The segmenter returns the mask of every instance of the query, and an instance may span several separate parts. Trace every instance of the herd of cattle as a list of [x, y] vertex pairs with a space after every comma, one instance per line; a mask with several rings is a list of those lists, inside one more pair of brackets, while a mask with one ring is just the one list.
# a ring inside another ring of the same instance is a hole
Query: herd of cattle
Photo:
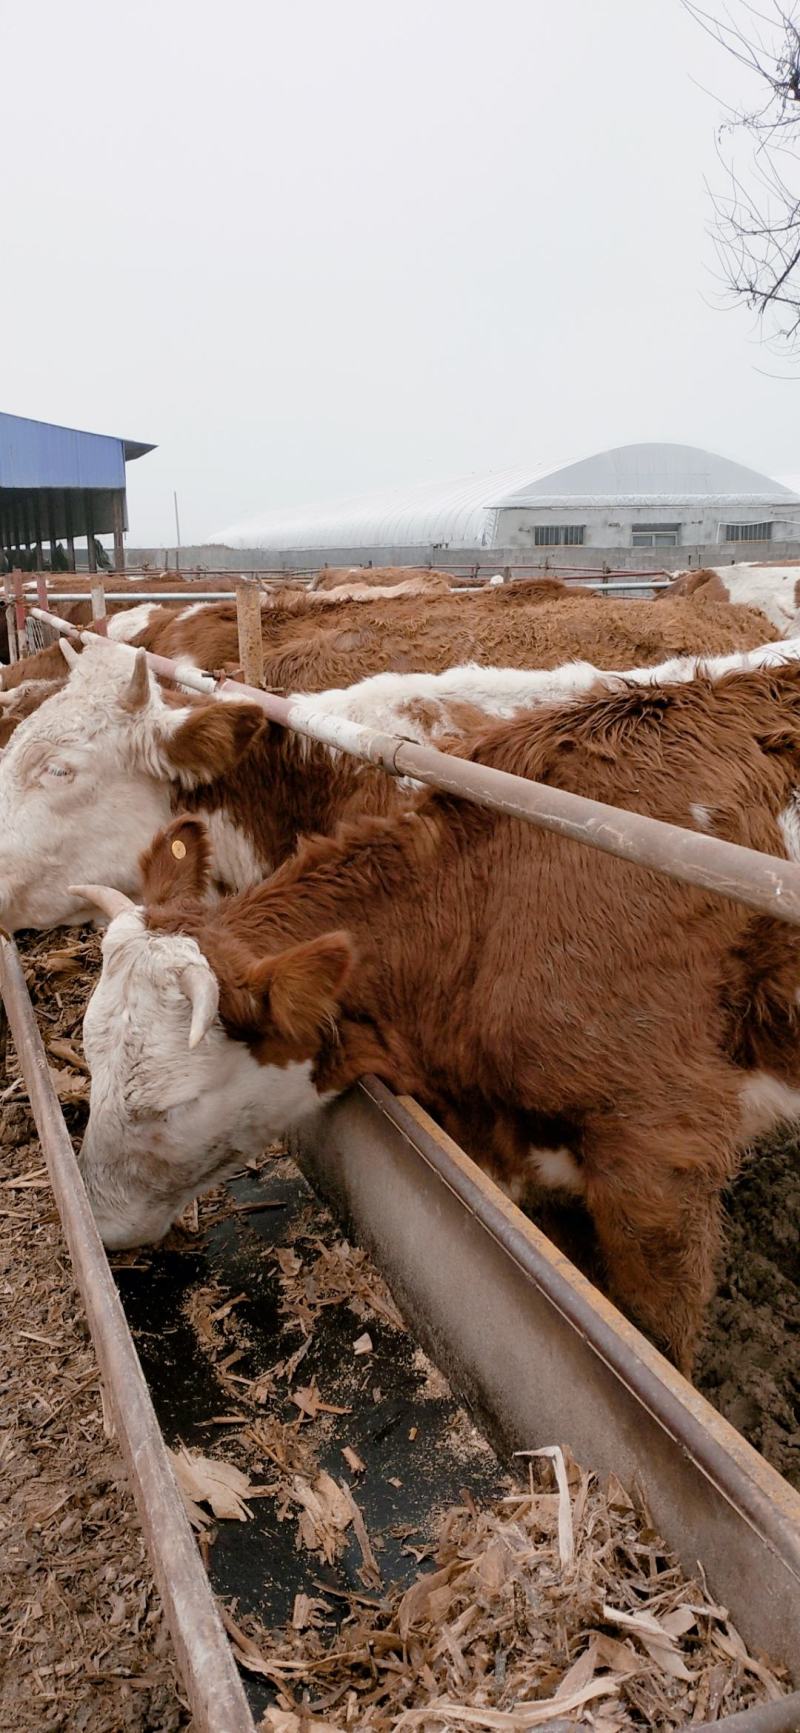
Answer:
[[[53, 646], [3, 670], [0, 776], [0, 921], [8, 932], [104, 919], [103, 968], [83, 1023], [92, 1104], [80, 1162], [99, 1229], [109, 1248], [158, 1241], [192, 1198], [367, 1072], [420, 1099], [518, 1201], [545, 1185], [582, 1197], [595, 1228], [613, 1294], [689, 1372], [718, 1257], [722, 1190], [753, 1141], [800, 1112], [800, 938], [795, 927], [438, 792], [425, 792], [268, 720], [256, 704], [197, 696], [180, 685], [189, 669], [235, 670], [238, 657], [235, 605], [193, 603], [182, 608], [148, 604], [113, 614], [108, 642]], [[704, 577], [651, 603], [578, 595], [549, 580], [456, 595], [434, 580], [424, 598], [388, 584], [346, 600], [335, 589], [263, 598], [265, 685], [288, 693], [298, 721], [312, 709], [429, 742], [471, 760], [790, 859], [800, 860], [800, 643], [782, 590], [763, 609], [735, 604]], [[177, 661], [173, 682], [153, 676], [144, 649]]]

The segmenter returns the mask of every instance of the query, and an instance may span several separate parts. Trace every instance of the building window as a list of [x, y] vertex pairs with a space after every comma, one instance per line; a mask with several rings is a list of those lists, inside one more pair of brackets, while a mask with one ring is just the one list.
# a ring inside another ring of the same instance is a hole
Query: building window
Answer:
[[637, 548], [669, 548], [679, 546], [680, 524], [665, 524], [635, 525], [632, 529], [632, 547]]
[[534, 546], [583, 546], [585, 525], [551, 525], [534, 525]]
[[720, 528], [720, 539], [729, 542], [743, 542], [770, 541], [772, 533], [772, 522], [767, 522], [758, 523], [722, 524]]

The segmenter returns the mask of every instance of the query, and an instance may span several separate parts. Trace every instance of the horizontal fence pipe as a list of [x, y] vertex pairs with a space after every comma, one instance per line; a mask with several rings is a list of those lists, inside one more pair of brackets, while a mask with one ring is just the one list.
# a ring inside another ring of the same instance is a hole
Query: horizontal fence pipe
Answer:
[[[790, 861], [601, 802], [411, 742], [399, 736], [371, 730], [346, 718], [308, 711], [298, 720], [291, 700], [227, 678], [217, 681], [211, 674], [180, 669], [174, 660], [146, 653], [153, 671], [186, 687], [214, 696], [257, 703], [273, 720], [322, 743], [380, 767], [393, 775], [406, 777], [638, 865], [746, 905], [788, 923], [800, 925], [800, 866]], [[46, 621], [89, 644], [99, 640], [50, 614]]]
[[124, 1456], [182, 1675], [190, 1698], [196, 1727], [204, 1733], [253, 1733], [253, 1724], [239, 1676], [168, 1458], [152, 1402], [94, 1220], [53, 1082], [16, 947], [8, 937], [0, 937], [0, 989], [19, 1061], [113, 1417], [116, 1437]]
[[[235, 593], [232, 586], [230, 590], [206, 592], [187, 588], [181, 591], [152, 592], [131, 590], [105, 591], [105, 602], [107, 607], [135, 602], [171, 603], [189, 605], [199, 602], [223, 602], [235, 600]], [[89, 590], [82, 591], [56, 592], [49, 598], [53, 604], [64, 603], [91, 602], [91, 594]]]

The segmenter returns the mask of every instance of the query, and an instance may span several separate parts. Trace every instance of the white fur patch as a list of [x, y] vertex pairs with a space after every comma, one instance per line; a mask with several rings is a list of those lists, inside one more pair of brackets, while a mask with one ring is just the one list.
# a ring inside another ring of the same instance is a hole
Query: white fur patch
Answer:
[[713, 568], [723, 583], [731, 602], [756, 607], [781, 631], [792, 631], [797, 611], [794, 599], [796, 585], [800, 576], [800, 567], [765, 566], [752, 563], [743, 563], [735, 566], [730, 565]]
[[147, 603], [138, 605], [128, 610], [111, 612], [108, 617], [107, 634], [108, 639], [118, 642], [129, 642], [146, 628], [154, 614], [158, 612], [159, 604]]
[[89, 642], [64, 685], [17, 727], [0, 762], [0, 921], [11, 931], [25, 926], [42, 927], [79, 920], [85, 913], [68, 890], [68, 885], [101, 881], [133, 895], [138, 887], [137, 856], [169, 817], [173, 769], [167, 757], [168, 741], [190, 712], [167, 707], [153, 676], [149, 676], [147, 702], [131, 712], [124, 703], [134, 666], [134, 653], [128, 646]]
[[689, 814], [695, 826], [706, 833], [711, 833], [713, 829], [713, 816], [709, 807], [698, 803], [689, 803]]
[[796, 794], [791, 802], [778, 817], [778, 825], [783, 838], [787, 856], [792, 861], [800, 861], [800, 800]]
[[756, 1072], [751, 1075], [741, 1088], [740, 1095], [742, 1113], [741, 1134], [743, 1142], [749, 1142], [765, 1135], [782, 1123], [800, 1119], [800, 1089], [795, 1089], [780, 1079], [767, 1072]]
[[212, 875], [221, 881], [235, 893], [262, 881], [274, 868], [275, 863], [265, 862], [258, 854], [251, 839], [231, 821], [223, 809], [219, 809], [209, 814], [202, 814], [207, 820], [209, 838], [212, 852]]
[[[585, 661], [573, 661], [553, 670], [480, 667], [469, 663], [440, 673], [384, 673], [368, 677], [347, 688], [332, 688], [318, 694], [293, 694], [290, 699], [292, 719], [334, 748], [355, 738], [348, 733], [346, 723], [393, 734], [424, 744], [460, 730], [462, 725], [452, 706], [467, 704], [494, 718], [506, 719], [540, 705], [569, 704], [592, 689], [619, 690], [628, 685], [687, 684], [699, 675], [716, 681], [729, 674], [785, 664], [800, 659], [800, 639], [775, 641], [752, 650], [715, 657], [679, 656], [653, 666], [623, 670], [602, 670]], [[423, 721], [413, 711], [418, 700], [436, 709]]]
[[215, 604], [207, 602], [197, 602], [186, 607], [180, 611], [176, 617], [176, 620], [182, 622], [188, 619], [206, 611]]
[[530, 1146], [528, 1158], [533, 1173], [540, 1184], [548, 1188], [565, 1190], [580, 1196], [585, 1190], [585, 1180], [580, 1164], [566, 1146], [544, 1147]]

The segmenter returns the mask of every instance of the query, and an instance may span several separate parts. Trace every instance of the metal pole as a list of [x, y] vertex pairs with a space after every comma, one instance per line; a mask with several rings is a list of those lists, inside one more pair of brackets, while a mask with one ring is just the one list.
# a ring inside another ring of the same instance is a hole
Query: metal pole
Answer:
[[121, 490], [114, 494], [112, 504], [113, 528], [114, 562], [115, 571], [124, 572], [125, 565], [124, 531], [125, 525], [124, 494]]
[[[181, 668], [174, 660], [146, 652], [148, 665], [158, 674], [210, 696], [251, 701], [259, 705], [271, 719], [302, 734], [388, 770], [390, 774], [409, 777], [506, 816], [526, 822], [678, 880], [743, 903], [775, 918], [800, 926], [800, 866], [789, 861], [620, 808], [410, 742], [389, 733], [373, 731], [348, 719], [314, 712], [298, 716], [293, 701], [239, 682]], [[34, 615], [86, 644], [96, 641], [93, 634], [80, 631], [58, 617], [36, 609]]]
[[13, 590], [10, 574], [3, 574], [3, 585], [5, 600], [5, 613], [9, 653], [9, 663], [14, 663], [19, 659], [17, 642], [16, 638], [15, 609], [13, 597]]

